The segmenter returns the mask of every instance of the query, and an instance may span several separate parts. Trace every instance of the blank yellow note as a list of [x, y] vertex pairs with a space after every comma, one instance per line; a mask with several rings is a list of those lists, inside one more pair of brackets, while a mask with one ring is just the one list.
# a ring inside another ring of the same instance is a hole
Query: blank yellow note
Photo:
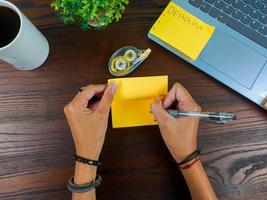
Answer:
[[150, 106], [153, 102], [156, 96], [166, 96], [168, 89], [168, 76], [153, 76], [151, 77], [122, 78], [112, 79], [108, 80], [109, 84], [114, 82], [118, 82], [118, 88], [112, 104], [112, 122], [113, 128], [125, 127], [138, 126], [153, 125], [157, 123], [154, 120], [153, 116], [150, 111]]
[[207, 24], [183, 9], [173, 2], [171, 1], [156, 22], [153, 26], [150, 31], [151, 34], [173, 47], [184, 54], [191, 59], [196, 60], [199, 55], [212, 35], [215, 29], [215, 27]]

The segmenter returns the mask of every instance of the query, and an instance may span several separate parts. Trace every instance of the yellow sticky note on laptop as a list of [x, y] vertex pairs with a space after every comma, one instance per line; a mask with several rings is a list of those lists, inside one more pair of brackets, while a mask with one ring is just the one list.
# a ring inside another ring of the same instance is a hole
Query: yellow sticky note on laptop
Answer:
[[150, 106], [153, 102], [156, 96], [165, 96], [168, 91], [168, 76], [153, 76], [149, 77], [122, 78], [111, 79], [107, 81], [109, 84], [114, 82], [118, 82], [118, 88], [115, 95], [112, 105], [111, 109], [112, 113], [112, 122], [113, 128], [125, 127], [140, 126], [151, 125], [155, 125], [156, 123], [150, 110]]
[[171, 1], [158, 19], [152, 27], [149, 33], [171, 46], [193, 60], [196, 60], [199, 55], [211, 37], [215, 29], [215, 27], [207, 24], [183, 9], [173, 2]]

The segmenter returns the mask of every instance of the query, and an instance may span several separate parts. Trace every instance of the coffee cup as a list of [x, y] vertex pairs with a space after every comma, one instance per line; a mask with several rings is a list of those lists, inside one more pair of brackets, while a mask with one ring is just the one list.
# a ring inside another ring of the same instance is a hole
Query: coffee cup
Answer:
[[29, 20], [14, 4], [4, 0], [0, 0], [0, 59], [6, 62], [12, 64], [16, 68], [20, 70], [31, 70], [35, 69], [39, 67], [44, 63], [48, 56], [49, 52], [49, 45], [47, 39], [43, 35]]

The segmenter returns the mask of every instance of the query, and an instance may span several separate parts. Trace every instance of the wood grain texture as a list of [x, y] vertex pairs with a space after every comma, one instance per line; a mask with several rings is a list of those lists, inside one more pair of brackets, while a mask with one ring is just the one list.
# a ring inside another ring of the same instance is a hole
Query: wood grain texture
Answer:
[[[203, 150], [202, 159], [210, 179], [220, 200], [267, 200], [267, 112], [203, 73], [148, 39], [146, 36], [151, 26], [164, 8], [166, 1], [131, 1], [121, 21], [112, 25], [102, 31], [91, 30], [87, 32], [82, 31], [77, 25], [67, 26], [58, 20], [50, 6], [50, 0], [42, 0], [38, 1], [30, 0], [12, 0], [33, 22], [44, 34], [48, 38], [50, 45], [50, 55], [46, 63], [39, 69], [32, 71], [19, 71], [7, 64], [0, 61], [0, 199], [7, 200], [25, 199], [52, 200], [70, 199], [70, 195], [65, 186], [68, 179], [73, 173], [74, 163], [71, 158], [74, 148], [72, 140], [63, 112], [63, 107], [75, 94], [81, 86], [90, 83], [105, 83], [111, 76], [108, 71], [107, 64], [109, 58], [115, 50], [125, 45], [131, 44], [140, 48], [152, 48], [152, 55], [131, 76], [169, 75], [169, 86], [178, 81], [185, 86], [204, 110], [236, 112], [238, 118], [235, 122], [220, 126], [213, 124], [201, 123], [199, 131], [199, 145]], [[158, 128], [154, 126], [122, 129], [112, 129], [109, 124], [107, 136], [102, 154], [104, 165], [100, 170], [104, 180], [103, 184], [97, 191], [98, 199], [122, 200], [126, 199], [155, 200], [190, 199], [189, 192], [181, 175], [175, 168], [171, 158], [161, 138]]]

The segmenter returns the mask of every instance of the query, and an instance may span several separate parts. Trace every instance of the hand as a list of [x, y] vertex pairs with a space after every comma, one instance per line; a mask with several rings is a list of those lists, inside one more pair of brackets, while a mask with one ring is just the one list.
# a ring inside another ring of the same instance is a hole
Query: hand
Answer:
[[201, 110], [200, 106], [196, 103], [186, 89], [180, 84], [176, 83], [169, 92], [163, 102], [158, 96], [155, 100], [151, 106], [151, 110], [154, 116], [157, 121], [164, 141], [175, 160], [179, 162], [186, 158], [190, 154], [197, 148], [197, 135], [199, 120], [198, 118], [194, 118], [184, 117], [175, 118], [168, 114], [165, 109], [169, 108], [173, 103], [177, 102], [176, 109], [183, 111], [199, 111]]
[[[101, 152], [104, 141], [107, 128], [108, 120], [109, 113], [111, 105], [117, 87], [116, 83], [111, 85], [90, 85], [86, 86], [82, 92], [79, 92], [69, 104], [65, 106], [64, 110], [68, 123], [69, 124], [76, 148], [76, 152], [78, 155], [89, 159], [98, 160], [99, 156]], [[94, 102], [89, 102], [94, 97], [99, 97], [102, 99]]]

